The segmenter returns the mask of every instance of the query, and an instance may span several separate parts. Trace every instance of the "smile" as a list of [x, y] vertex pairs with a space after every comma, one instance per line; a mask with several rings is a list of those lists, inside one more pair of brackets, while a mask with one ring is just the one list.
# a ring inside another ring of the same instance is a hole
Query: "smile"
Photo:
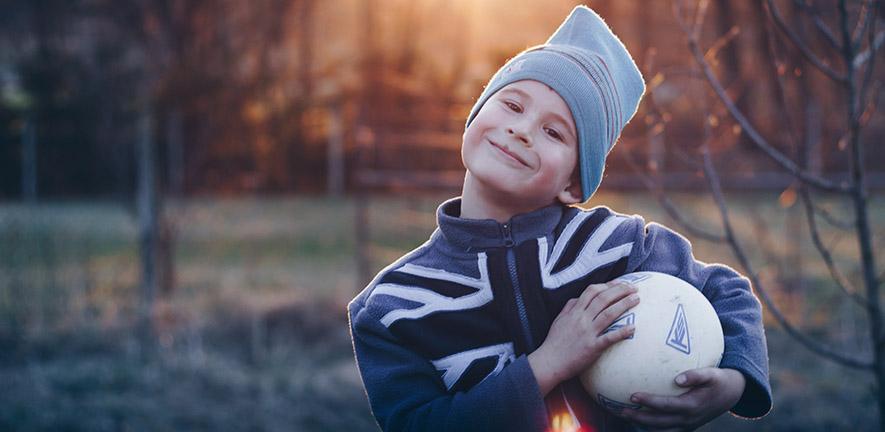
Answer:
[[498, 144], [490, 140], [488, 140], [491, 145], [499, 150], [508, 156], [512, 159], [518, 162], [524, 166], [530, 168], [529, 164], [524, 161], [520, 156], [515, 153], [510, 151], [505, 147]]

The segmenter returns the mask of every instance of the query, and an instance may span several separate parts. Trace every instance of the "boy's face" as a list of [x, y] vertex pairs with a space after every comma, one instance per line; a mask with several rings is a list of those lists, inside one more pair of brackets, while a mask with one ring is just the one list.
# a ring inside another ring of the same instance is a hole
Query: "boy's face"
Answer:
[[467, 170], [485, 189], [514, 202], [515, 206], [530, 209], [543, 207], [558, 200], [566, 204], [580, 202], [580, 182], [575, 174], [577, 159], [577, 141], [576, 130], [570, 110], [564, 100], [553, 90], [545, 84], [531, 80], [523, 80], [508, 84], [488, 99], [463, 134], [462, 159]]

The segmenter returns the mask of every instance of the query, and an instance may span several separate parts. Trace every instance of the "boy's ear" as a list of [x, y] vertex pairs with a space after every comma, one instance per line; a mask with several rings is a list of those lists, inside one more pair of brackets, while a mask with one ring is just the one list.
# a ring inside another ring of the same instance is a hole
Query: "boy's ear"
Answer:
[[580, 180], [578, 176], [572, 176], [572, 178], [568, 185], [557, 196], [558, 200], [562, 203], [566, 205], [576, 204], [581, 202], [582, 192]]

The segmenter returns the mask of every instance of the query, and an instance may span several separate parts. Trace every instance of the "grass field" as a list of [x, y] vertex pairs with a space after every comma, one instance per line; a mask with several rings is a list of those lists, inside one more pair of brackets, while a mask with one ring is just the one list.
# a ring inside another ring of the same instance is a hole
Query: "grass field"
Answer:
[[[351, 431], [376, 430], [352, 357], [344, 306], [367, 281], [357, 271], [353, 216], [357, 204], [351, 199], [316, 197], [196, 199], [168, 204], [167, 211], [175, 226], [175, 289], [159, 298], [156, 323], [161, 345], [156, 355], [142, 356], [132, 330], [136, 313], [139, 274], [134, 213], [125, 206], [109, 202], [56, 202], [31, 206], [0, 203], [0, 420], [0, 430], [248, 430]], [[733, 219], [766, 284], [790, 318], [841, 351], [869, 355], [863, 311], [842, 297], [828, 282], [828, 274], [806, 236], [799, 209], [778, 204], [778, 195], [733, 195]], [[749, 422], [724, 416], [702, 430], [874, 430], [876, 426], [872, 377], [836, 366], [806, 351], [769, 320], [767, 326], [775, 410], [763, 420]], [[368, 201], [372, 272], [423, 241], [434, 227], [434, 209], [443, 196], [376, 196]], [[602, 193], [590, 201], [677, 227], [648, 195], [639, 193]], [[715, 230], [719, 225], [715, 206], [703, 197], [684, 193], [673, 198], [696, 225]], [[824, 235], [845, 272], [856, 279], [857, 255], [852, 233], [829, 228]], [[694, 240], [696, 257], [703, 260], [736, 264], [725, 246]], [[883, 250], [885, 207], [880, 201], [872, 208], [877, 250]], [[835, 215], [851, 215], [844, 203], [825, 202]], [[792, 290], [781, 289], [781, 281], [794, 281]]]

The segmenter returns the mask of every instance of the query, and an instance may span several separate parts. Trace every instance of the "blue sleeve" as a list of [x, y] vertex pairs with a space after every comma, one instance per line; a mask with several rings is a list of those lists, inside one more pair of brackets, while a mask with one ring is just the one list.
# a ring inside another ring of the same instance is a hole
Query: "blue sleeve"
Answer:
[[662, 225], [651, 223], [646, 225], [641, 217], [633, 216], [629, 222], [624, 224], [626, 229], [623, 234], [632, 238], [634, 243], [627, 265], [627, 272], [652, 271], [670, 274], [688, 282], [699, 289], [711, 303], [718, 314], [724, 333], [725, 350], [719, 367], [736, 369], [746, 377], [746, 387], [740, 400], [730, 411], [736, 415], [749, 418], [758, 418], [767, 414], [773, 405], [769, 377], [767, 346], [762, 319], [762, 308], [756, 296], [752, 293], [749, 280], [727, 266], [720, 264], [709, 264], [696, 260], [692, 254], [691, 243], [684, 237]]
[[351, 333], [358, 367], [368, 396], [371, 409], [380, 427], [385, 431], [482, 431], [497, 430], [520, 431], [538, 431], [547, 429], [546, 408], [535, 378], [525, 355], [518, 357], [498, 374], [487, 378], [468, 391], [449, 393], [436, 369], [428, 360], [399, 343], [386, 327], [365, 307], [356, 300], [349, 305]]

